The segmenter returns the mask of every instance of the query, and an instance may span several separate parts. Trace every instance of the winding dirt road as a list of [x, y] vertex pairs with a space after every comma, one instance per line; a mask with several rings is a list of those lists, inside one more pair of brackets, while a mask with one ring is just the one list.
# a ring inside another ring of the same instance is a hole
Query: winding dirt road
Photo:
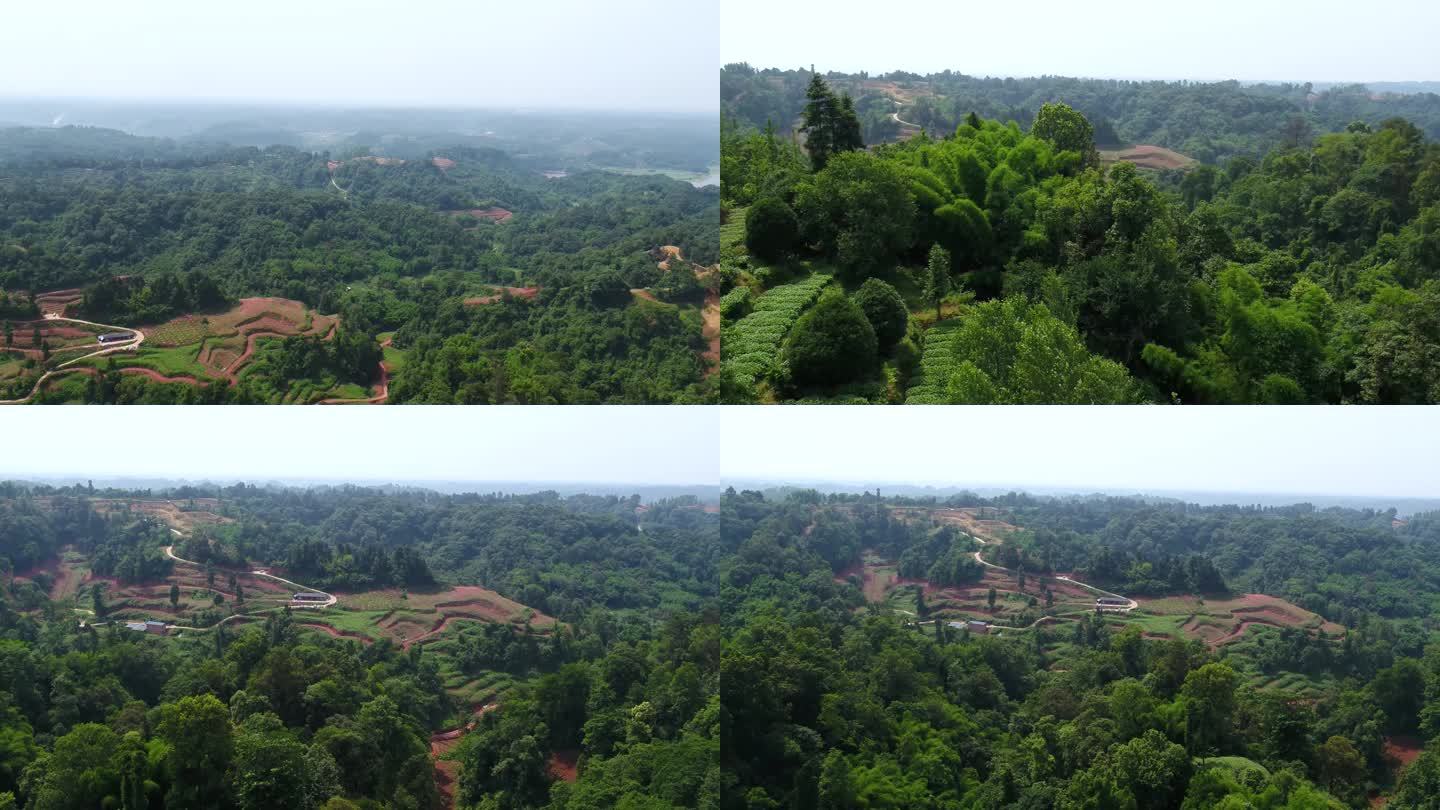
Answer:
[[[307, 608], [314, 607], [330, 607], [337, 603], [338, 599], [334, 595], [273, 575], [262, 569], [257, 569], [247, 572], [251, 575], [267, 578], [288, 585], [300, 591], [306, 591], [321, 594], [326, 597], [326, 601], [311, 603], [291, 603], [292, 607], [302, 606]], [[173, 545], [164, 547], [163, 551], [167, 557], [175, 561], [198, 567], [204, 568], [200, 563], [180, 558], [173, 553]]]
[[43, 320], [59, 321], [82, 324], [112, 331], [132, 332], [135, 336], [129, 340], [112, 344], [87, 344], [80, 348], [87, 348], [92, 345], [104, 347], [99, 350], [61, 363], [54, 369], [43, 374], [36, 382], [30, 393], [23, 398], [12, 400], [0, 400], [0, 405], [23, 404], [33, 399], [46, 381], [51, 377], [68, 371], [67, 367], [84, 360], [109, 354], [119, 351], [135, 350], [145, 341], [144, 331], [127, 327], [99, 323], [73, 318], [63, 317], [53, 313], [46, 313]]
[[[1106, 597], [1126, 600], [1127, 605], [1106, 606], [1112, 612], [1122, 612], [1126, 613], [1139, 607], [1138, 601], [1107, 591], [1063, 575], [1056, 575], [1054, 579], [1065, 581]], [[989, 562], [983, 559], [981, 550], [977, 550], [973, 555], [976, 562], [986, 567], [1014, 574], [1016, 571]], [[966, 534], [982, 546], [989, 544], [984, 540], [976, 536]]]
[[892, 113], [891, 116], [894, 121], [900, 125], [920, 129], [920, 125], [902, 120], [897, 113]]

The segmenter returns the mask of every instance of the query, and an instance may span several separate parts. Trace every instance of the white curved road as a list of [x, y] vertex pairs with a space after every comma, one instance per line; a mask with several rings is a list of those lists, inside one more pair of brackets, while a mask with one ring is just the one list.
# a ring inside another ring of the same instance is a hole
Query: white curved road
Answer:
[[920, 125], [902, 120], [897, 113], [891, 113], [892, 120], [901, 125], [919, 129]]
[[100, 350], [71, 359], [60, 364], [54, 369], [43, 374], [36, 382], [30, 393], [23, 398], [12, 400], [0, 400], [0, 405], [23, 404], [33, 398], [47, 379], [59, 373], [68, 366], [84, 360], [120, 351], [137, 349], [145, 341], [145, 334], [141, 330], [128, 327], [97, 323], [79, 319], [64, 317], [52, 313], [44, 316], [43, 320], [62, 321], [87, 325], [109, 330], [131, 332], [136, 336], [130, 340], [111, 344], [87, 344], [62, 350], [72, 350], [76, 348], [87, 348], [91, 345], [104, 346]]
[[[1056, 575], [1054, 579], [1065, 581], [1101, 595], [1127, 601], [1126, 605], [1106, 606], [1109, 611], [1127, 613], [1139, 607], [1138, 602], [1127, 597], [1107, 591], [1063, 575]], [[977, 550], [974, 554], [974, 559], [983, 566], [998, 570], [1015, 573], [1013, 570], [987, 562], [981, 555], [981, 550]], [[986, 541], [976, 536], [966, 534], [981, 545], [987, 545]]]
[[[333, 606], [339, 601], [334, 595], [273, 575], [262, 569], [258, 569], [247, 572], [252, 575], [267, 578], [290, 586], [300, 591], [307, 591], [321, 594], [326, 597], [326, 601], [313, 603], [292, 603], [291, 607], [320, 608]], [[200, 563], [180, 558], [173, 553], [173, 545], [164, 547], [164, 552], [167, 557], [175, 561], [198, 567], [204, 567]], [[177, 530], [171, 530], [178, 534]]]

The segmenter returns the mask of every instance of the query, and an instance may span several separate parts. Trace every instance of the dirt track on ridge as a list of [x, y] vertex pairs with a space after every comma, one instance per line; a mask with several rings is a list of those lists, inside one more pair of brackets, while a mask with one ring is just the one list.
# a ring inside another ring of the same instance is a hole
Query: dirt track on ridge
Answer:
[[719, 296], [718, 291], [712, 289], [707, 291], [702, 312], [702, 336], [707, 341], [708, 347], [703, 356], [708, 365], [706, 377], [718, 371], [721, 357], [721, 317], [719, 307]]

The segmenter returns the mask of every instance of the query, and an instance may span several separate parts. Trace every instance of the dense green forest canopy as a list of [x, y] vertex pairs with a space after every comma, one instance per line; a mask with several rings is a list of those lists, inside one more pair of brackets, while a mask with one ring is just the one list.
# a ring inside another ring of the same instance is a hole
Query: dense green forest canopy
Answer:
[[[1137, 498], [1036, 496], [895, 498], [798, 490], [776, 495], [730, 489], [722, 500], [723, 712], [724, 807], [887, 808], [1359, 808], [1383, 791], [1391, 808], [1430, 808], [1440, 760], [1433, 744], [1396, 780], [1386, 749], [1398, 739], [1434, 739], [1440, 694], [1440, 648], [1432, 646], [1438, 514], [1413, 515], [1402, 523], [1392, 512], [1310, 507], [1202, 507]], [[899, 560], [901, 577], [936, 576], [915, 561], [945, 548], [976, 547], [952, 526], [899, 515], [964, 507], [1019, 528], [981, 553], [1042, 580], [1062, 569], [1118, 587], [1145, 586], [1162, 605], [1179, 582], [1157, 582], [1153, 575], [1188, 555], [1224, 575], [1210, 585], [1302, 600], [1346, 623], [1341, 639], [1292, 629], [1251, 631], [1253, 641], [1215, 646], [1187, 634], [1153, 637], [1144, 597], [1136, 615], [1079, 611], [1049, 622], [977, 632], [927, 615], [938, 595], [869, 602], [871, 559]], [[854, 572], [866, 560], [865, 582]]]
[[[368, 386], [376, 375], [379, 335], [387, 335], [404, 362], [393, 361], [390, 402], [670, 402], [708, 397], [700, 307], [705, 294], [703, 268], [717, 261], [716, 190], [663, 176], [612, 172], [600, 155], [576, 160], [554, 146], [520, 157], [491, 143], [395, 148], [389, 141], [332, 152], [285, 145], [237, 146], [207, 140], [142, 137], [90, 127], [0, 129], [0, 313], [19, 322], [36, 317], [25, 296], [73, 287], [85, 293], [74, 309], [80, 318], [127, 326], [154, 326], [179, 315], [213, 316], [242, 298], [270, 296], [297, 300], [325, 315], [337, 314], [346, 334], [375, 348], [320, 363], [293, 356], [304, 348], [289, 345], [262, 370], [269, 386], [192, 386], [156, 383], [129, 374], [109, 401], [268, 401], [285, 395], [291, 373], [325, 365], [342, 381]], [[660, 246], [675, 246], [684, 258], [665, 270], [656, 266]], [[0, 374], [0, 383], [28, 389], [35, 374]], [[637, 159], [617, 169], [655, 169], [668, 165]], [[0, 360], [35, 365], [37, 358], [6, 354]], [[506, 295], [502, 288], [527, 288], [527, 296]]]
[[[897, 139], [903, 128], [894, 116], [937, 135], [954, 131], [972, 111], [984, 118], [1015, 121], [1028, 130], [1043, 102], [1060, 102], [1079, 111], [1096, 126], [1097, 142], [1103, 147], [1142, 143], [1168, 147], [1205, 162], [1218, 163], [1243, 154], [1258, 159], [1277, 146], [1297, 143], [1319, 134], [1340, 131], [1356, 120], [1375, 125], [1395, 116], [1412, 121], [1431, 138], [1440, 138], [1440, 97], [1433, 90], [1417, 92], [1353, 84], [1261, 83], [1091, 79], [1050, 76], [1021, 78], [981, 77], [950, 71], [925, 75], [896, 71], [881, 75], [825, 73], [824, 80], [852, 97], [868, 144]], [[726, 65], [721, 72], [722, 111], [759, 130], [771, 122], [784, 133], [799, 124], [812, 74], [809, 70], [759, 69], [744, 63]]]
[[[492, 810], [713, 807], [718, 795], [718, 737], [717, 517], [689, 495], [640, 505], [635, 497], [574, 495], [444, 495], [424, 490], [231, 486], [142, 491], [2, 483], [0, 501], [0, 806], [34, 808], [484, 808]], [[121, 604], [113, 594], [130, 583], [161, 584], [182, 565], [161, 553], [172, 542], [180, 559], [203, 563], [215, 588], [236, 573], [267, 565], [307, 584], [340, 592], [340, 611], [375, 588], [399, 588], [413, 597], [454, 585], [482, 584], [561, 620], [549, 633], [499, 623], [445, 633], [434, 647], [332, 637], [311, 631], [314, 615], [287, 606], [249, 609], [217, 598], [214, 608], [190, 614], [197, 626], [180, 628], [164, 608]], [[447, 688], [445, 672], [504, 672], [506, 686], [466, 732], [464, 722], [475, 709]], [[101, 504], [151, 504], [161, 497], [184, 513], [215, 508], [218, 518], [181, 538], [145, 508], [100, 509]], [[460, 739], [450, 754], [460, 773], [449, 785], [431, 755], [432, 734], [454, 727], [436, 740]], [[124, 627], [146, 614], [176, 626], [160, 637]], [[84, 559], [90, 573], [74, 595], [65, 583], [70, 560]], [[561, 755], [578, 764], [579, 776], [559, 777], [552, 762]]]
[[[1436, 401], [1440, 255], [1434, 247], [1440, 215], [1440, 146], [1409, 120], [1353, 121], [1339, 131], [1275, 148], [1259, 160], [1240, 155], [1223, 164], [1156, 173], [1122, 162], [1107, 167], [1096, 148], [1100, 129], [1067, 104], [1041, 104], [1030, 129], [968, 113], [957, 126], [885, 145], [827, 153], [823, 164], [772, 127], [761, 131], [727, 119], [722, 134], [723, 199], [725, 207], [722, 314], [726, 319], [725, 399], [735, 401], [1186, 403], [1423, 403]], [[894, 288], [911, 311], [906, 330], [870, 351], [871, 333], [898, 334], [871, 310], [870, 327], [845, 328], [862, 309], [858, 289], [869, 282]], [[811, 88], [809, 106], [834, 103], [836, 88]], [[832, 313], [824, 319], [801, 316], [816, 301]]]
[[49, 128], [71, 126], [117, 130], [198, 149], [223, 143], [246, 147], [288, 146], [308, 151], [328, 151], [335, 155], [368, 154], [372, 148], [396, 158], [427, 158], [433, 150], [460, 147], [501, 149], [533, 169], [574, 171], [589, 166], [703, 171], [713, 165], [718, 144], [713, 115], [653, 112], [527, 110], [363, 108], [292, 105], [273, 106], [233, 103], [108, 101], [41, 97], [0, 99], [0, 127]]

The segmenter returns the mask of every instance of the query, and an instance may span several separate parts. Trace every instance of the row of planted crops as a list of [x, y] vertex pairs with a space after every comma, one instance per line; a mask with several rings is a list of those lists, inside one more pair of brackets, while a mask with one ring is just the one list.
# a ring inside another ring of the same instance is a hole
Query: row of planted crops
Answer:
[[752, 296], [748, 288], [737, 288], [726, 295], [721, 302], [722, 317], [731, 323], [722, 332], [725, 364], [739, 386], [750, 388], [759, 380], [765, 379], [778, 369], [782, 343], [796, 320], [818, 297], [820, 293], [833, 279], [829, 274], [814, 274], [800, 281], [775, 287], [758, 296]]

